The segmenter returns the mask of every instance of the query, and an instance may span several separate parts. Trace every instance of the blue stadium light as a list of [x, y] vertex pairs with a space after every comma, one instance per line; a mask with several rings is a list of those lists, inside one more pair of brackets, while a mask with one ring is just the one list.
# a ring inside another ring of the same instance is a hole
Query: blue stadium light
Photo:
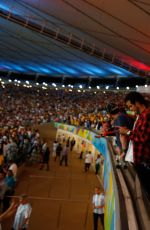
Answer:
[[7, 3], [4, 4], [0, 3], [0, 8], [1, 10], [10, 11], [10, 8], [7, 4]]

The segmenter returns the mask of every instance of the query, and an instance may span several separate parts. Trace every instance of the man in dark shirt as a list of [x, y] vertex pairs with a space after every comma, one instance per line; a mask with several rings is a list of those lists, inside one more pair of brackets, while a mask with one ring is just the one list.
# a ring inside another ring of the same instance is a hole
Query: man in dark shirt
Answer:
[[118, 167], [122, 165], [124, 167], [126, 167], [124, 160], [125, 155], [128, 147], [128, 141], [129, 143], [127, 136], [119, 133], [119, 127], [125, 127], [128, 129], [132, 129], [133, 125], [133, 122], [131, 118], [123, 111], [116, 105], [114, 104], [111, 104], [107, 105], [107, 111], [110, 115], [113, 121], [114, 133], [114, 134], [116, 137], [116, 141], [117, 149], [116, 147], [117, 157], [116, 155], [117, 164], [116, 166]]

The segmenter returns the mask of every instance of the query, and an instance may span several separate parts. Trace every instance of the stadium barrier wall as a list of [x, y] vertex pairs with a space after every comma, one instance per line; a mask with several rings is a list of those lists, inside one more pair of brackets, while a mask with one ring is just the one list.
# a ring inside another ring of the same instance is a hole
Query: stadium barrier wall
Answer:
[[71, 137], [73, 134], [76, 140], [76, 136], [82, 138], [92, 145], [97, 151], [103, 155], [104, 159], [103, 183], [103, 185], [105, 193], [105, 205], [104, 209], [105, 215], [105, 230], [121, 230], [120, 214], [119, 199], [117, 185], [115, 178], [113, 169], [109, 150], [107, 140], [104, 138], [95, 138], [96, 134], [92, 131], [79, 127], [75, 127], [70, 125], [63, 124], [55, 122], [54, 125], [56, 129], [57, 127], [57, 134], [63, 131], [71, 134]]

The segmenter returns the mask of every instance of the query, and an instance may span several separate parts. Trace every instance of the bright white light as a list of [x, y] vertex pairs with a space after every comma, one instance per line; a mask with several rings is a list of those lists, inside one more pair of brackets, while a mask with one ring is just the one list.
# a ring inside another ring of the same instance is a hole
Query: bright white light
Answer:
[[97, 93], [95, 92], [94, 92], [95, 94]]
[[14, 82], [18, 82], [17, 78], [16, 80], [15, 78]]
[[136, 85], [136, 88], [138, 88], [138, 85]]
[[45, 89], [43, 90], [47, 89], [47, 88], [43, 86], [42, 89]]
[[54, 83], [52, 83], [52, 86], [56, 87], [56, 84]]
[[79, 88], [82, 89], [84, 87], [81, 85], [79, 85]]
[[103, 91], [104, 94], [107, 92]]
[[62, 85], [63, 88], [65, 88], [65, 85]]
[[11, 78], [10, 80], [9, 78], [8, 82], [12, 82]]
[[89, 89], [91, 89], [91, 86], [89, 86]]
[[97, 86], [97, 89], [100, 89], [100, 86]]
[[72, 89], [69, 89], [70, 92], [72, 92]]
[[58, 90], [58, 88], [55, 89]]
[[36, 84], [37, 85], [39, 85], [38, 81]]
[[109, 89], [109, 86], [106, 86], [106, 89]]
[[29, 81], [26, 81], [26, 84], [29, 84]]
[[81, 90], [78, 90], [78, 92], [81, 92]]
[[127, 86], [126, 89], [129, 90], [130, 88], [131, 87]]
[[117, 90], [119, 90], [119, 87], [117, 87]]
[[148, 87], [148, 85], [145, 85], [145, 87]]
[[21, 82], [19, 79], [18, 81], [19, 85]]
[[25, 84], [22, 86], [27, 87]]
[[2, 80], [0, 77], [0, 82]]
[[72, 88], [73, 88], [73, 85], [69, 86]]

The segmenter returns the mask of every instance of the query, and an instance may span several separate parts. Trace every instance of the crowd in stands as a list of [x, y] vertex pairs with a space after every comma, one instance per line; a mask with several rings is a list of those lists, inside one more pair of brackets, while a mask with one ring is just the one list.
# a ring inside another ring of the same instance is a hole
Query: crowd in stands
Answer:
[[97, 128], [99, 124], [103, 120], [105, 116], [104, 112], [106, 103], [112, 100], [122, 107], [122, 98], [124, 93], [115, 93], [109, 92], [105, 93], [101, 92], [93, 93], [95, 92], [87, 92], [81, 93], [77, 92], [71, 92], [63, 90], [43, 90], [36, 88], [30, 88], [28, 89], [21, 86], [19, 87], [11, 85], [7, 85], [5, 88], [1, 88], [0, 91], [1, 100], [0, 103], [0, 127], [8, 126], [10, 127], [23, 126], [42, 123], [52, 121], [58, 121], [74, 125], [81, 126]]

